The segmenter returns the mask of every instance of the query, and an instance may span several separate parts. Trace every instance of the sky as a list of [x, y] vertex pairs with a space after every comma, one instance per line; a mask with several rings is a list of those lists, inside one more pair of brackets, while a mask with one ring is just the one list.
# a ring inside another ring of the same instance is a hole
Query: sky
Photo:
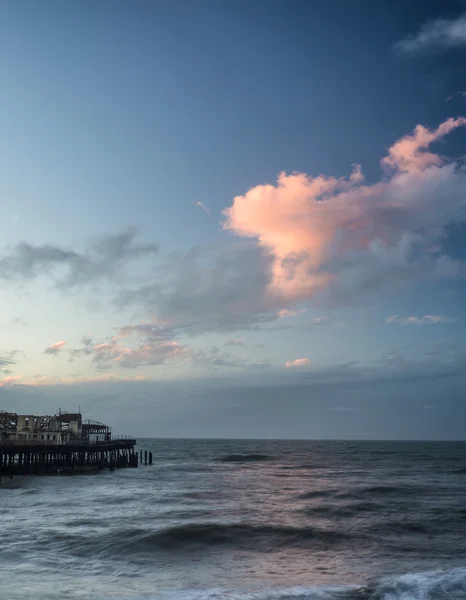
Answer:
[[80, 408], [87, 417], [110, 423], [115, 432], [150, 437], [206, 437], [392, 439], [466, 439], [466, 79], [466, 7], [462, 1], [329, 0], [325, 2], [220, 0], [80, 0], [0, 1], [0, 209], [0, 409], [24, 413], [47, 414]]

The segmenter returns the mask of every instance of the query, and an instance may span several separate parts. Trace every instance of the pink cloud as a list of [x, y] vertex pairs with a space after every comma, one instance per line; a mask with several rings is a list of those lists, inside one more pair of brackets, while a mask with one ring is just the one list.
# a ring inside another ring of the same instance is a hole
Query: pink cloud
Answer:
[[276, 185], [258, 185], [242, 196], [235, 197], [231, 206], [224, 211], [225, 219], [224, 228], [239, 236], [255, 239], [273, 259], [271, 278], [268, 288], [268, 297], [285, 305], [311, 298], [324, 291], [334, 289], [337, 293], [358, 293], [367, 288], [388, 286], [394, 282], [401, 283], [427, 273], [437, 276], [458, 276], [465, 266], [427, 250], [442, 238], [446, 226], [460, 217], [461, 209], [466, 206], [466, 173], [454, 164], [429, 151], [429, 146], [457, 128], [466, 125], [466, 118], [449, 119], [433, 130], [418, 125], [412, 134], [403, 137], [392, 146], [381, 163], [387, 172], [380, 181], [370, 185], [365, 184], [361, 169], [356, 166], [348, 178], [312, 177], [302, 173], [280, 173]]
[[45, 354], [56, 355], [60, 353], [63, 349], [66, 344], [66, 341], [59, 341], [47, 347], [44, 352]]
[[126, 368], [133, 368], [141, 366], [154, 366], [163, 364], [169, 360], [176, 359], [190, 360], [192, 356], [192, 352], [189, 347], [181, 344], [174, 340], [169, 340], [165, 339], [157, 340], [149, 339], [135, 348], [122, 345], [115, 336], [108, 342], [94, 345], [93, 349], [94, 353], [93, 362], [102, 367], [108, 366], [113, 363]]
[[9, 387], [14, 385], [18, 382], [23, 379], [23, 376], [19, 375], [15, 376], [11, 375], [0, 379], [0, 387]]
[[435, 130], [430, 130], [421, 125], [417, 126], [412, 134], [405, 136], [395, 143], [389, 150], [388, 156], [382, 160], [382, 165], [402, 172], [411, 173], [420, 173], [424, 171], [429, 167], [442, 164], [442, 158], [438, 155], [430, 152], [426, 149], [434, 142], [437, 141], [458, 127], [466, 125], [466, 119], [462, 117], [457, 119], [450, 118], [443, 123]]
[[306, 309], [294, 310], [284, 309], [282, 309], [277, 312], [277, 317], [280, 319], [298, 316], [298, 315], [303, 313], [306, 312]]
[[288, 361], [285, 363], [285, 367], [288, 368], [299, 368], [308, 367], [311, 365], [311, 361], [307, 358], [299, 358], [292, 361]]

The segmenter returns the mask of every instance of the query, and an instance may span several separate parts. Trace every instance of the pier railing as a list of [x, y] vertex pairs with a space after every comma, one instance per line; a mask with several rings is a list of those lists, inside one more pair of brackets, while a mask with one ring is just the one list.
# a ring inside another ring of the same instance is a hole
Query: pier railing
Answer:
[[67, 440], [24, 440], [17, 438], [12, 438], [0, 439], [0, 446], [8, 445], [23, 446], [36, 446], [40, 445], [49, 446], [61, 446], [88, 445], [97, 446], [110, 444], [114, 442], [121, 443], [135, 441], [134, 436], [124, 435], [117, 435], [105, 440], [94, 440], [74, 438]]

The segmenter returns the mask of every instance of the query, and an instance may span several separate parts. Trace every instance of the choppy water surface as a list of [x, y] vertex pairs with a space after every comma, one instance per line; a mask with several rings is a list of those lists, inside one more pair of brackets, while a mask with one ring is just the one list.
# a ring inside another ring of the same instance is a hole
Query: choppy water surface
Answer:
[[357, 599], [466, 599], [466, 443], [400, 443], [141, 440], [139, 447], [154, 451], [154, 466], [85, 476], [34, 478], [19, 478], [0, 485], [0, 600], [74, 599], [255, 600]]

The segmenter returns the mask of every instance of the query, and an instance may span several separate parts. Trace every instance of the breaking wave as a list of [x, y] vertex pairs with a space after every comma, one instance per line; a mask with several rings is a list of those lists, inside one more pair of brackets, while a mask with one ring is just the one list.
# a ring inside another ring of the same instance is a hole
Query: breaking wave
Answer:
[[190, 589], [162, 592], [150, 597], [150, 600], [458, 600], [466, 598], [466, 569], [460, 568], [451, 570], [416, 573], [410, 573], [399, 576], [392, 576], [373, 581], [361, 586], [348, 586], [340, 585], [316, 587], [296, 587], [281, 589], [271, 589], [251, 592], [219, 589], [198, 590]]

